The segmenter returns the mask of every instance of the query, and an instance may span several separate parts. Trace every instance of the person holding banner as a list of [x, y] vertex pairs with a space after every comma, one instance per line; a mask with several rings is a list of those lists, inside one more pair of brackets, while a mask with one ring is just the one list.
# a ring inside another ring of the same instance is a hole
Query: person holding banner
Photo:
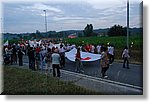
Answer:
[[109, 67], [109, 60], [107, 52], [107, 48], [106, 47], [102, 47], [101, 50], [102, 54], [101, 52], [101, 58], [100, 62], [101, 68], [101, 74], [102, 78], [106, 78], [109, 77], [105, 75], [105, 74]]
[[92, 45], [91, 47], [91, 45], [87, 43], [85, 47], [84, 48], [85, 51], [87, 52], [91, 52]]
[[81, 57], [80, 48], [78, 48], [77, 51], [75, 60], [76, 62], [76, 71], [79, 72], [83, 72], [83, 70], [81, 70]]

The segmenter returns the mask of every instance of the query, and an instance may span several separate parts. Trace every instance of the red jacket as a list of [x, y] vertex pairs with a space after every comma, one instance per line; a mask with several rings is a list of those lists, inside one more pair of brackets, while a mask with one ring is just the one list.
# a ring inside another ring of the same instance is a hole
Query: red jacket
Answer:
[[76, 53], [76, 59], [79, 59], [80, 61], [81, 57], [80, 53]]
[[38, 46], [36, 49], [36, 53], [39, 53], [40, 52], [40, 48]]

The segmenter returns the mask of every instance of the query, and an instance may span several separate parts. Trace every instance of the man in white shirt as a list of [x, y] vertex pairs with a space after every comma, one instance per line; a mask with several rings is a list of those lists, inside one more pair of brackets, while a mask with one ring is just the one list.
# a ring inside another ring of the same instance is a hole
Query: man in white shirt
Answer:
[[127, 61], [127, 69], [129, 69], [129, 57], [130, 59], [128, 47], [126, 46], [123, 51], [122, 56], [123, 60], [124, 58], [123, 68], [125, 68], [125, 64]]
[[114, 61], [114, 46], [112, 45], [111, 44], [108, 48], [109, 59], [109, 63], [112, 64]]
[[52, 55], [52, 62], [53, 74], [54, 78], [56, 75], [56, 71], [54, 70], [57, 70], [57, 77], [60, 77], [60, 55], [58, 53], [58, 49], [55, 49], [53, 54]]
[[101, 46], [99, 45], [97, 45], [96, 50], [97, 48], [97, 53], [100, 54]]

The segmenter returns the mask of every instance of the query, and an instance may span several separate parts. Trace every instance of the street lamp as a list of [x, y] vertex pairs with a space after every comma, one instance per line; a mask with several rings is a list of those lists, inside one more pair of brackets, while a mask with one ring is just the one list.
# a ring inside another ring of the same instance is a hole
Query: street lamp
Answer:
[[45, 12], [45, 28], [47, 34], [47, 21], [46, 14], [46, 10], [42, 10]]
[[129, 50], [129, 0], [127, 0], [127, 46]]

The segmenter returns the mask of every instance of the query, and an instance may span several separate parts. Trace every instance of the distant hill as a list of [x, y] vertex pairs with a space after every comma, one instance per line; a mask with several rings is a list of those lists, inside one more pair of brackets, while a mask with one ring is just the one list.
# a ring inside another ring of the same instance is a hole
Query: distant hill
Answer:
[[143, 28], [130, 28], [130, 33], [131, 37], [133, 35], [143, 35]]
[[[64, 31], [58, 31], [60, 32], [52, 31], [48, 31], [47, 33], [43, 32], [39, 32], [41, 33], [36, 35], [36, 33], [29, 33], [17, 34], [7, 33], [3, 33], [3, 36], [4, 40], [8, 39], [6, 40], [19, 39], [21, 37], [25, 37], [32, 38], [29, 36], [40, 36], [42, 39], [42, 37], [49, 38], [58, 38], [62, 37], [65, 38], [69, 36], [71, 34], [75, 34], [76, 32], [77, 36], [82, 36], [84, 35], [83, 30], [68, 30]], [[142, 35], [143, 33], [143, 29], [141, 28], [130, 28], [130, 36], [138, 35]], [[108, 28], [104, 28], [106, 29], [94, 29], [93, 32], [98, 34], [99, 35], [103, 34], [107, 35], [108, 30], [110, 29]]]

